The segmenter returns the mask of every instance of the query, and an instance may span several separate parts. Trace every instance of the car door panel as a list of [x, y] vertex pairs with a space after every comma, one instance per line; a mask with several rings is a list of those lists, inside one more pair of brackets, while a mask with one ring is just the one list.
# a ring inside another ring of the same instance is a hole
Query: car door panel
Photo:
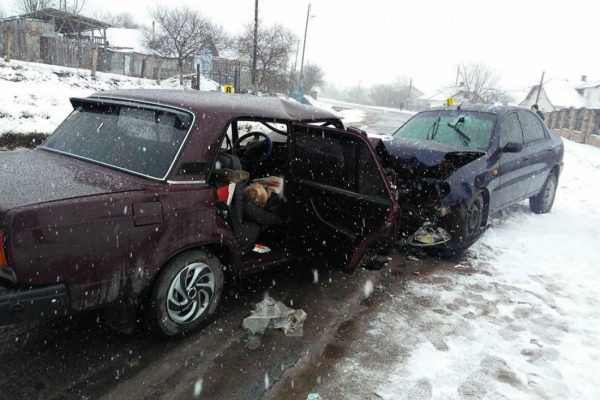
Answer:
[[528, 149], [524, 147], [522, 151], [516, 153], [502, 152], [504, 145], [509, 142], [517, 142], [524, 145], [524, 138], [522, 128], [516, 113], [513, 112], [506, 115], [500, 128], [499, 140], [500, 156], [499, 181], [494, 208], [499, 208], [525, 197], [529, 185], [530, 177], [529, 165], [530, 153]]
[[381, 240], [394, 240], [399, 207], [392, 196], [379, 163], [369, 143], [362, 137], [345, 131], [300, 125], [294, 125], [291, 137], [292, 163], [292, 173], [290, 197], [292, 204], [292, 231], [293, 245], [297, 252], [331, 265], [340, 266], [347, 271], [354, 270], [367, 249]]
[[518, 113], [523, 129], [526, 147], [529, 152], [530, 157], [527, 168], [530, 181], [527, 192], [527, 196], [535, 195], [540, 191], [546, 180], [551, 167], [548, 161], [551, 155], [550, 142], [542, 122], [538, 116], [527, 110], [519, 110]]

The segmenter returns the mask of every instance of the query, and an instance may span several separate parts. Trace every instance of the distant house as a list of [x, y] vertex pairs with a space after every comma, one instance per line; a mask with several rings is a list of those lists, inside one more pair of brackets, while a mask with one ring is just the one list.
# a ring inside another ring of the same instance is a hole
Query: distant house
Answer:
[[585, 99], [577, 90], [577, 86], [564, 79], [551, 79], [542, 85], [541, 92], [538, 84], [531, 88], [526, 98], [519, 105], [523, 107], [530, 108], [536, 101], [541, 111], [548, 112], [565, 108], [581, 108], [587, 106]]
[[466, 91], [460, 87], [451, 87], [436, 92], [435, 94], [427, 94], [420, 97], [419, 100], [424, 103], [425, 108], [429, 108], [441, 106], [444, 106], [449, 98], [453, 98], [455, 104], [457, 105], [461, 103], [470, 103], [470, 99], [475, 98], [477, 103], [480, 103], [485, 101], [482, 97], [474, 93]]
[[[32, 62], [40, 62], [62, 66], [91, 68], [92, 45], [97, 44], [100, 48], [98, 63], [98, 69], [103, 71], [104, 53], [106, 38], [106, 29], [111, 26], [107, 23], [90, 18], [50, 8], [46, 8], [26, 14], [0, 19], [0, 54], [4, 54], [4, 48], [9, 26], [12, 32], [11, 57], [17, 60]], [[85, 35], [85, 32], [94, 32], [94, 35]]]
[[595, 108], [600, 108], [600, 81], [593, 81], [587, 82], [583, 76], [583, 83], [576, 87], [577, 92], [584, 98], [586, 103], [588, 107]]

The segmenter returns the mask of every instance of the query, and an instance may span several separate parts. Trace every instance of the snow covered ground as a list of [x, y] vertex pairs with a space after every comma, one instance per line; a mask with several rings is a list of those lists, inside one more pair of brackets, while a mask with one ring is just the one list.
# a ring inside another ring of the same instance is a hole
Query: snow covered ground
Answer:
[[[96, 78], [92, 78], [89, 70], [55, 66], [43, 64], [14, 61], [6, 62], [0, 59], [0, 135], [10, 132], [15, 133], [38, 133], [49, 134], [62, 122], [72, 109], [69, 97], [86, 97], [97, 91], [116, 89], [147, 88], [180, 88], [178, 78], [166, 79], [160, 87], [154, 80], [128, 77], [116, 74], [98, 73]], [[206, 90], [215, 90], [216, 83], [207, 79], [202, 81], [201, 89]]]
[[327, 103], [319, 101], [308, 95], [304, 95], [306, 99], [312, 106], [326, 110], [333, 113], [339, 117], [343, 122], [345, 126], [348, 126], [362, 122], [366, 118], [366, 113], [361, 110], [351, 108], [338, 111], [334, 109], [332, 104]]
[[324, 398], [379, 398], [387, 400], [456, 399], [514, 400], [519, 399], [600, 399], [600, 298], [600, 149], [565, 140], [565, 170], [560, 179], [557, 198], [551, 213], [538, 216], [530, 212], [527, 203], [518, 204], [490, 219], [492, 226], [456, 267], [433, 270], [427, 277], [410, 280], [402, 293], [394, 296], [389, 306], [379, 310], [357, 342], [352, 344], [353, 352], [336, 365], [331, 375], [323, 380], [323, 385], [314, 389]]

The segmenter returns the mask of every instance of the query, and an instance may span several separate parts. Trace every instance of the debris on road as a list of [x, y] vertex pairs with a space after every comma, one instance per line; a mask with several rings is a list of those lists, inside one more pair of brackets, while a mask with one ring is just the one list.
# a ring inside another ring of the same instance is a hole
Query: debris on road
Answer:
[[428, 275], [420, 273], [422, 272], [417, 271], [416, 270], [413, 274], [418, 277], [421, 278], [427, 279], [431, 279], [432, 278]]
[[310, 393], [307, 398], [306, 400], [322, 400], [322, 399], [318, 393]]
[[431, 222], [426, 222], [408, 239], [408, 243], [412, 246], [419, 247], [425, 247], [437, 245], [447, 243], [451, 238], [450, 234], [447, 231], [440, 227], [435, 228]]
[[243, 324], [244, 329], [251, 335], [261, 334], [268, 329], [282, 329], [286, 336], [302, 336], [303, 332], [303, 324], [307, 314], [302, 310], [297, 310], [289, 308], [279, 301], [277, 301], [270, 297], [268, 297], [255, 305], [255, 309], [250, 316], [244, 319]]

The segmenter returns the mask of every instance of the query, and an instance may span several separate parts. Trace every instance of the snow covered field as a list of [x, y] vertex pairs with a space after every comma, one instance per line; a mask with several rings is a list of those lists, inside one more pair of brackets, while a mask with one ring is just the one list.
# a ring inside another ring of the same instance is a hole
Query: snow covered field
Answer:
[[600, 298], [600, 149], [565, 140], [565, 171], [560, 180], [557, 198], [551, 214], [537, 215], [530, 212], [527, 203], [518, 204], [491, 219], [491, 227], [459, 264], [452, 268], [434, 270], [427, 277], [411, 279], [402, 293], [393, 298], [390, 305], [379, 311], [359, 340], [351, 345], [355, 353], [337, 364], [331, 376], [323, 379], [323, 386], [316, 388], [323, 398], [379, 398], [387, 400], [456, 399], [514, 400], [519, 399], [600, 399]]

